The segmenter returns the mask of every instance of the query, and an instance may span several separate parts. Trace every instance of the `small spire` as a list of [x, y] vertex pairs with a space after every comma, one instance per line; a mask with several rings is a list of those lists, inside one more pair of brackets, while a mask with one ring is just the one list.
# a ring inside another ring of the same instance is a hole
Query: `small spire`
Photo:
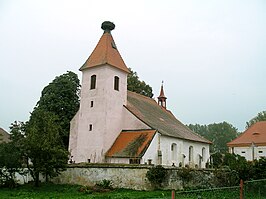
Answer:
[[166, 102], [167, 96], [166, 98], [164, 94], [163, 83], [165, 82], [162, 81], [161, 89], [160, 94], [158, 98], [158, 104], [162, 107], [166, 109]]
[[163, 98], [161, 97], [166, 98], [164, 94], [163, 84], [164, 82], [163, 80], [162, 82], [160, 94], [158, 98]]
[[114, 28], [115, 30], [115, 24], [112, 22], [108, 21], [104, 21], [101, 26], [101, 27], [104, 31], [104, 33], [110, 33]]

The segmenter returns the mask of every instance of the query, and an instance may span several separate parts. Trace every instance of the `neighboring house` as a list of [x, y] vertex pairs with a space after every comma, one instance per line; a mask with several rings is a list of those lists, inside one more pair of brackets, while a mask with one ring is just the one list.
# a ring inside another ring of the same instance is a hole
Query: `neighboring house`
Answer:
[[250, 127], [238, 137], [227, 144], [229, 148], [229, 152], [232, 153], [240, 155], [246, 158], [246, 160], [251, 161], [256, 160], [254, 159], [259, 159], [262, 157], [266, 157], [266, 121], [261, 121], [254, 124]]
[[10, 134], [7, 133], [4, 129], [0, 128], [0, 143], [7, 142], [11, 141], [10, 140]]
[[127, 76], [129, 71], [118, 51], [110, 31], [114, 29], [115, 25], [110, 22], [105, 22], [101, 25], [104, 32], [96, 47], [85, 63], [80, 69], [82, 72], [82, 82], [80, 108], [74, 117], [71, 122], [69, 148], [73, 160], [77, 163], [83, 162], [100, 163], [106, 162], [110, 163], [155, 164], [197, 167], [204, 168], [209, 159], [209, 146], [211, 142], [193, 132], [178, 120], [175, 117], [166, 107], [166, 99], [162, 85], [161, 92], [158, 98], [158, 103], [153, 99], [133, 92], [127, 91]]

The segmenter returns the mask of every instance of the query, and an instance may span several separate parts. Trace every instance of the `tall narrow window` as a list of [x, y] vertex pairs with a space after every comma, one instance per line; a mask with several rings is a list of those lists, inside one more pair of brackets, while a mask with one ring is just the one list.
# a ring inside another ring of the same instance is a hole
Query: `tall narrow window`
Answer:
[[95, 89], [96, 87], [96, 75], [92, 75], [91, 78], [90, 89]]
[[205, 147], [203, 147], [202, 150], [202, 161], [205, 161], [206, 151]]
[[171, 146], [171, 149], [172, 161], [176, 161], [177, 159], [177, 146], [174, 142]]
[[114, 78], [114, 90], [120, 91], [119, 90], [119, 78], [120, 77], [116, 76]]
[[193, 146], [190, 146], [189, 149], [189, 162], [193, 162]]
[[89, 131], [92, 131], [92, 124], [90, 124], [89, 127]]

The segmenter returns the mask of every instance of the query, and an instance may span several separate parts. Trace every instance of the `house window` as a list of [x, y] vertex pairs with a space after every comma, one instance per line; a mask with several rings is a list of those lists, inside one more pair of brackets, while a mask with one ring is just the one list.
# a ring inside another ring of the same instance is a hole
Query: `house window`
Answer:
[[91, 107], [93, 107], [94, 104], [93, 101], [91, 101], [90, 106]]
[[92, 75], [91, 78], [90, 90], [91, 89], [95, 89], [96, 87], [96, 75]]
[[203, 147], [202, 150], [202, 161], [205, 161], [206, 151], [205, 147]]
[[263, 151], [258, 151], [258, 153], [263, 153]]
[[120, 77], [116, 76], [114, 78], [114, 90], [120, 91], [119, 90], [119, 78]]
[[90, 124], [89, 127], [89, 131], [92, 131], [92, 124]]
[[129, 160], [129, 164], [140, 164], [140, 159], [138, 158], [130, 158]]
[[193, 146], [190, 146], [189, 149], [189, 162], [192, 162], [193, 160]]
[[245, 153], [245, 151], [243, 151], [240, 153]]

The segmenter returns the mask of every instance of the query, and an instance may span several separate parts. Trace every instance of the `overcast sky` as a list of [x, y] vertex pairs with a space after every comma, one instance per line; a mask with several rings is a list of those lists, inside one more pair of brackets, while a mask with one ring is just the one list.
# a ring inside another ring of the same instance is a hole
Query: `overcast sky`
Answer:
[[8, 130], [11, 123], [16, 120], [26, 121], [39, 98], [43, 88], [56, 77], [68, 71], [73, 71], [81, 76], [79, 69], [89, 56], [102, 35], [101, 23], [106, 20], [114, 22], [116, 26], [112, 33], [119, 51], [128, 67], [136, 71], [141, 79], [152, 86], [156, 98], [159, 94], [161, 81], [164, 80], [165, 95], [168, 97], [167, 106], [179, 120], [186, 124], [193, 123], [206, 124], [225, 121], [230, 123], [240, 131], [244, 130], [246, 122], [266, 108], [266, 0], [174, 0], [170, 1], [142, 0], [126, 1], [122, 0], [106, 1], [75, 0], [71, 1], [63, 0], [0, 0], [0, 103], [0, 127]]

